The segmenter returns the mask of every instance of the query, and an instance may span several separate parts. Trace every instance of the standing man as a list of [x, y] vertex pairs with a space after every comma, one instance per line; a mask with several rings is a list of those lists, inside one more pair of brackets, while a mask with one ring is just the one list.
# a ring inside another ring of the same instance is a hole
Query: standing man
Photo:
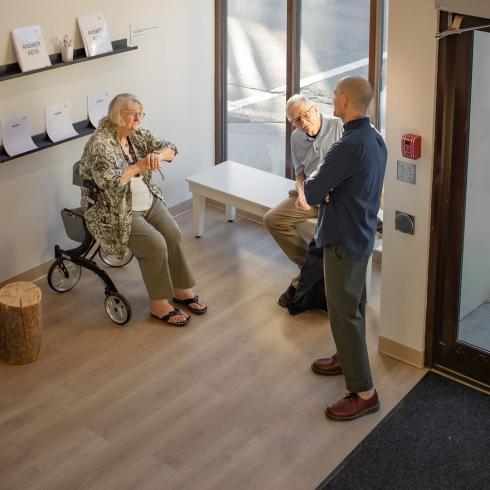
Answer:
[[[317, 168], [332, 145], [336, 141], [342, 136], [342, 121], [335, 117], [328, 117], [321, 114], [316, 107], [304, 95], [293, 95], [287, 102], [286, 109], [287, 119], [296, 127], [291, 136], [291, 153], [296, 176], [295, 190], [289, 191], [289, 197], [268, 212], [264, 218], [264, 223], [275, 240], [291, 261], [298, 265], [300, 269], [304, 264], [308, 247], [308, 241], [296, 230], [296, 224], [318, 216], [318, 206], [309, 206], [304, 198], [303, 183]], [[299, 274], [292, 281], [286, 292], [281, 295], [277, 302], [285, 308], [288, 302], [293, 300], [300, 276]]]
[[373, 247], [388, 151], [381, 136], [370, 123], [367, 110], [372, 97], [372, 90], [369, 82], [360, 77], [345, 77], [337, 83], [334, 100], [334, 115], [340, 117], [344, 123], [344, 135], [329, 151], [320, 167], [304, 184], [304, 192], [309, 205], [321, 204], [315, 237], [316, 246], [324, 248], [324, 263], [326, 294], [332, 332], [338, 353], [331, 358], [315, 360], [311, 369], [320, 374], [344, 374], [347, 388], [350, 393], [327, 407], [325, 414], [331, 419], [347, 421], [379, 410], [380, 405], [377, 393], [373, 386], [366, 343], [365, 322], [366, 282], [366, 269]]

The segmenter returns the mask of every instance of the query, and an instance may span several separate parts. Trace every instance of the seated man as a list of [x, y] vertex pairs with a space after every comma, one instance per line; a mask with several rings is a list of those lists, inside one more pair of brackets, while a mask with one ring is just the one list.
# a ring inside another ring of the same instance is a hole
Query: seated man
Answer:
[[[265, 225], [273, 237], [291, 261], [295, 263], [301, 269], [304, 264], [309, 245], [307, 240], [296, 230], [296, 224], [318, 216], [318, 206], [309, 206], [304, 198], [303, 183], [317, 168], [323, 161], [324, 157], [334, 142], [338, 140], [343, 134], [343, 123], [339, 118], [323, 116], [314, 105], [304, 95], [294, 95], [287, 101], [286, 112], [289, 121], [296, 127], [291, 136], [291, 153], [296, 176], [295, 190], [290, 191], [288, 197], [265, 215], [264, 220]], [[286, 292], [281, 295], [277, 302], [283, 307], [287, 307], [287, 303], [293, 300], [300, 277], [299, 273], [292, 281]]]

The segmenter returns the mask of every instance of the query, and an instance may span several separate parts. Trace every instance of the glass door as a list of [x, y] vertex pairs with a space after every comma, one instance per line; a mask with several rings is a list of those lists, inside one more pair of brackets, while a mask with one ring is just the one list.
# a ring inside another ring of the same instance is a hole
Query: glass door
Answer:
[[[436, 149], [432, 227], [439, 235], [434, 246], [434, 231], [431, 240], [431, 255], [437, 264], [435, 282], [433, 364], [440, 369], [490, 385], [490, 254], [490, 218], [488, 212], [490, 208], [490, 135], [488, 131], [488, 116], [490, 109], [490, 31], [476, 30], [461, 34], [449, 36], [441, 41], [438, 82], [438, 102], [436, 128]], [[466, 17], [462, 28], [488, 24], [488, 20]], [[428, 320], [433, 309], [429, 294]], [[431, 280], [429, 276], [429, 293], [431, 289]], [[431, 327], [428, 321], [429, 339]]]
[[473, 42], [473, 52], [468, 154], [465, 201], [465, 218], [463, 234], [463, 248], [461, 290], [458, 336], [459, 341], [490, 353], [490, 219], [487, 214], [490, 209], [490, 166], [488, 157], [490, 153], [490, 134], [487, 127], [490, 110], [490, 33], [475, 31]]

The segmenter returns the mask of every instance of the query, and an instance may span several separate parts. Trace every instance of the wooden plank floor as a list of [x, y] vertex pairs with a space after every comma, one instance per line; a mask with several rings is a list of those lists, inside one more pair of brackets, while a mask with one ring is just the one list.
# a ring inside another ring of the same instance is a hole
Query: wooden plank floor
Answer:
[[224, 212], [207, 206], [204, 237], [197, 239], [192, 235], [192, 212], [178, 218], [185, 240], [188, 259], [198, 282], [196, 290], [210, 306], [207, 314], [196, 317], [183, 329], [163, 324], [149, 315], [145, 289], [135, 260], [122, 269], [109, 269], [111, 277], [133, 307], [133, 320], [123, 328], [112, 323], [105, 313], [103, 288], [96, 276], [85, 270], [77, 288], [61, 295], [50, 290], [45, 279], [37, 282], [43, 293], [44, 349], [39, 361], [19, 367], [0, 362], [0, 490], [39, 490], [44, 489], [195, 490], [313, 490], [387, 414], [426, 372], [377, 353], [380, 279], [380, 270], [373, 270], [373, 297], [367, 308], [368, 345], [373, 375], [382, 402], [380, 412], [349, 423], [329, 422], [324, 415], [325, 405], [346, 393], [342, 376], [327, 378], [315, 375], [309, 368], [313, 359], [332, 354], [335, 350], [327, 316], [320, 312], [309, 312], [293, 317], [274, 303], [297, 272], [262, 226], [240, 218], [228, 224]]

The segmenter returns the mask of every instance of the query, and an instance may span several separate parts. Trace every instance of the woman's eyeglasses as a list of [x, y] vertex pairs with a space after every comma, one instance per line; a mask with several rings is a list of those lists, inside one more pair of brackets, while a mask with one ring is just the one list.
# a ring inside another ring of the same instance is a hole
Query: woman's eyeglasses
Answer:
[[134, 118], [138, 117], [138, 118], [142, 119], [144, 118], [146, 114], [144, 113], [138, 113], [134, 111], [122, 111], [129, 114]]

